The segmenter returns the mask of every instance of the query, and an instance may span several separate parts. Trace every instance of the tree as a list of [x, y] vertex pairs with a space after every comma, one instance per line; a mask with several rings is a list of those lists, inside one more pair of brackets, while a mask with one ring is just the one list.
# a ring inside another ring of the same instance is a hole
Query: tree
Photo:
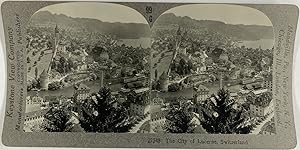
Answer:
[[61, 70], [62, 72], [60, 73], [65, 73], [66, 67], [65, 69], [66, 65], [66, 59], [63, 57], [62, 56], [59, 60], [61, 69], [63, 70]]
[[28, 56], [27, 58], [27, 63], [30, 63], [31, 61], [31, 60]]
[[209, 133], [218, 134], [248, 134], [250, 131], [250, 126], [244, 126], [242, 125], [245, 120], [245, 118], [241, 117], [242, 113], [243, 113], [242, 110], [234, 109], [233, 105], [236, 104], [229, 99], [230, 94], [229, 91], [224, 89], [220, 89], [217, 94], [218, 95], [213, 94], [212, 97], [215, 101], [216, 102], [212, 102], [209, 98], [206, 102], [203, 107], [206, 109], [202, 109], [203, 119], [200, 119], [201, 124], [204, 129]]
[[168, 86], [168, 91], [170, 92], [174, 92], [182, 90], [183, 87], [182, 86], [180, 83], [174, 83]]
[[70, 111], [66, 111], [62, 108], [56, 108], [52, 107], [44, 116], [45, 119], [42, 125], [42, 127], [45, 131], [50, 132], [68, 132], [72, 129], [73, 125], [72, 121], [71, 123], [70, 120], [71, 116], [69, 112]]
[[158, 72], [156, 68], [155, 71], [155, 82], [158, 78]]
[[60, 89], [63, 85], [58, 81], [55, 81], [51, 83], [48, 85], [48, 90], [52, 90], [52, 91]]
[[100, 89], [98, 93], [93, 93], [91, 97], [85, 100], [80, 104], [81, 108], [80, 124], [83, 129], [87, 132], [128, 132], [132, 124], [128, 123], [128, 116], [126, 110], [122, 107], [115, 107], [113, 106], [114, 100], [111, 95], [111, 92], [109, 88], [104, 87]]
[[177, 108], [173, 106], [168, 113], [167, 112], [166, 119], [165, 128], [167, 132], [172, 133], [190, 133], [193, 131], [194, 127], [194, 125], [192, 121], [193, 115], [188, 108], [188, 106], [186, 105], [184, 106], [179, 107], [181, 108]]

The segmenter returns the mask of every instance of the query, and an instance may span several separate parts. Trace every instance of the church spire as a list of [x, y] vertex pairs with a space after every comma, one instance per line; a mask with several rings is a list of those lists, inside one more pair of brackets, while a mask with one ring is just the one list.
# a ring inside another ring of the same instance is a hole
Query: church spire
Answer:
[[59, 33], [58, 27], [56, 23], [55, 29], [55, 33]]
[[181, 26], [179, 26], [177, 31], [177, 35], [181, 35]]

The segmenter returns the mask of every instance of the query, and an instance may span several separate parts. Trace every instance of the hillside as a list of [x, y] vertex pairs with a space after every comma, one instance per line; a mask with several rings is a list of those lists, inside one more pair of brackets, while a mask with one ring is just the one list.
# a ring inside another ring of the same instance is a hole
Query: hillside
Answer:
[[172, 13], [166, 13], [168, 14], [164, 14], [157, 19], [154, 26], [156, 25], [161, 26], [175, 25], [179, 25], [185, 28], [201, 29], [205, 28], [209, 30], [218, 32], [225, 35], [229, 37], [234, 37], [238, 40], [250, 40], [269, 39], [273, 39], [273, 28], [272, 26], [250, 25], [240, 25], [224, 24], [226, 23], [220, 21], [206, 20], [196, 20], [186, 16], [184, 17], [176, 16]]
[[[47, 11], [40, 11], [33, 15], [31, 19], [30, 26], [39, 26], [52, 27], [57, 24], [60, 28], [75, 30], [79, 31], [98, 32], [110, 35], [114, 35], [121, 39], [134, 39], [142, 37], [149, 37], [150, 35], [149, 28], [148, 24], [134, 23], [121, 23], [117, 22], [113, 23], [107, 22], [102, 22], [101, 20], [86, 18], [74, 18], [61, 14], [53, 14]], [[250, 40], [269, 39], [273, 39], [273, 29], [271, 26], [249, 25], [239, 25], [225, 24], [224, 22], [209, 20], [196, 20], [189, 17], [182, 17], [176, 16], [171, 13], [161, 15], [158, 20], [156, 20], [154, 28], [161, 26], [167, 27], [174, 24], [179, 25], [185, 28], [201, 29], [205, 28], [209, 30], [218, 32], [227, 36], [236, 38], [238, 40]]]
[[149, 27], [147, 24], [135, 23], [120, 23], [116, 22], [116, 23], [103, 22], [99, 20], [95, 19], [85, 18], [74, 18], [61, 14], [53, 14], [47, 11], [41, 11], [34, 14], [31, 19], [30, 26], [54, 27], [56, 24], [61, 28], [65, 29], [81, 31], [96, 32], [102, 33], [108, 35], [114, 35], [121, 39], [134, 39], [142, 37], [148, 37], [150, 36]]

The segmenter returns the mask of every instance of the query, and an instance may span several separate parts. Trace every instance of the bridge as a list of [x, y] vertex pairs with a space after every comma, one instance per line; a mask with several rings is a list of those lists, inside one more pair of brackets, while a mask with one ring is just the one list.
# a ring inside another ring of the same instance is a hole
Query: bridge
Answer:
[[60, 82], [64, 80], [66, 78], [70, 76], [73, 76], [83, 74], [91, 74], [91, 72], [87, 71], [82, 71], [78, 72], [73, 73], [75, 72], [72, 73], [69, 73], [63, 76], [58, 79], [51, 80], [54, 82], [55, 81]]

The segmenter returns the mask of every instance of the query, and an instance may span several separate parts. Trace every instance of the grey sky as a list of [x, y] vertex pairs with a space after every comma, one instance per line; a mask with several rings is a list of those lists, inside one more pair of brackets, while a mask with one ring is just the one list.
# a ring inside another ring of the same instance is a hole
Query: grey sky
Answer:
[[[173, 8], [164, 13], [173, 13], [177, 16], [188, 16], [194, 19], [201, 20], [215, 20], [224, 22], [230, 24], [263, 25], [272, 26], [272, 24], [268, 18], [261, 12], [253, 8], [235, 5], [217, 4], [193, 4], [189, 5], [185, 5]], [[141, 14], [134, 10], [128, 7], [120, 5], [107, 3], [83, 2], [74, 2], [70, 3], [51, 5], [41, 9], [40, 11], [44, 11], [46, 10], [58, 14], [64, 14], [68, 16], [74, 17], [87, 18], [93, 18], [98, 19], [105, 22], [111, 22], [134, 23], [146, 23], [145, 18]]]
[[255, 9], [248, 7], [235, 5], [215, 4], [194, 4], [192, 5], [187, 5], [176, 7], [167, 11], [167, 12], [164, 13], [173, 13], [177, 16], [188, 16], [194, 19], [199, 20], [213, 20], [220, 21], [224, 22], [228, 24], [235, 24], [256, 25], [261, 25], [272, 26], [272, 24], [268, 18], [265, 14]]
[[41, 9], [40, 11], [48, 11], [52, 13], [60, 14], [64, 14], [71, 17], [87, 18], [91, 18], [98, 19], [105, 22], [112, 22], [133, 23], [147, 23], [144, 17], [139, 13], [133, 9], [129, 8], [130, 7], [114, 4], [105, 3], [85, 2], [74, 2], [76, 3], [71, 2], [73, 3], [68, 3], [52, 5], [46, 7]]

